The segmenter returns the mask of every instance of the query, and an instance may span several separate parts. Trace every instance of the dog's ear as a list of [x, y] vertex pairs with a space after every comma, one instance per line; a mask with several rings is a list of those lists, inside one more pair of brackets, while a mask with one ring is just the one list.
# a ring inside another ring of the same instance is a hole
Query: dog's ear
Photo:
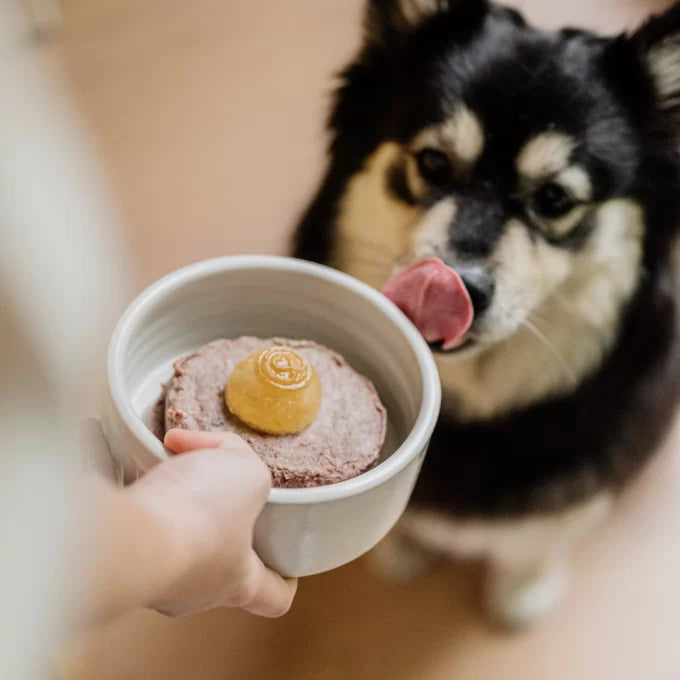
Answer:
[[660, 108], [674, 114], [680, 113], [680, 3], [677, 3], [665, 13], [654, 16], [635, 33], [631, 38], [651, 78]]
[[460, 16], [460, 20], [471, 19], [477, 19], [489, 9], [489, 4], [487, 0], [367, 0], [364, 22], [365, 37], [366, 43], [381, 46], [390, 46], [400, 41], [413, 29], [428, 19], [438, 14], [447, 14], [454, 13]]

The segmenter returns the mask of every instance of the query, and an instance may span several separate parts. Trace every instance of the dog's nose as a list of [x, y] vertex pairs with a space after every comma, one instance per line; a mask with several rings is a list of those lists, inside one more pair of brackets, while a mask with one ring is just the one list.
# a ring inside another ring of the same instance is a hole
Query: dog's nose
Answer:
[[479, 315], [490, 306], [494, 291], [494, 282], [492, 277], [488, 271], [482, 267], [462, 267], [457, 270], [467, 290], [473, 305], [475, 315]]

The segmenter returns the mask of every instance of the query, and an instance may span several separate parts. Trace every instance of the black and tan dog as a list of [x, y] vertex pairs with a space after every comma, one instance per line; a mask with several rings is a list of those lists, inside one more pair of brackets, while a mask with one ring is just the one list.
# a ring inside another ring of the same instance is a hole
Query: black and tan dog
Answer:
[[[422, 560], [412, 547], [490, 560], [487, 601], [493, 615], [506, 624], [527, 623], [550, 608], [562, 594], [569, 545], [606, 515], [617, 492], [653, 454], [672, 423], [680, 389], [679, 298], [673, 273], [673, 243], [680, 221], [680, 159], [676, 150], [680, 117], [680, 6], [651, 20], [636, 33], [610, 38], [578, 30], [547, 32], [527, 25], [516, 11], [478, 0], [371, 0], [367, 9], [364, 45], [343, 76], [330, 119], [332, 138], [328, 171], [297, 232], [296, 255], [330, 264], [379, 287], [405, 266], [435, 257], [460, 274], [474, 306], [474, 321], [456, 350], [434, 347], [445, 396], [441, 419], [408, 512], [382, 555], [395, 571], [408, 571]], [[411, 552], [393, 551], [396, 539]]]

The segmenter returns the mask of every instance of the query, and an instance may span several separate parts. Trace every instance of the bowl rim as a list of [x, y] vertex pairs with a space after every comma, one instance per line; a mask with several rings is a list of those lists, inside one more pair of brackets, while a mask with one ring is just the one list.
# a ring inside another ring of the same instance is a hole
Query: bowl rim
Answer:
[[406, 339], [416, 358], [422, 381], [421, 403], [413, 427], [401, 444], [388, 458], [375, 467], [351, 479], [333, 484], [308, 488], [293, 489], [271, 488], [267, 502], [279, 504], [306, 504], [336, 500], [363, 493], [382, 484], [400, 472], [426, 448], [437, 421], [441, 402], [441, 389], [437, 367], [429, 347], [421, 335], [397, 306], [372, 287], [346, 274], [326, 266], [290, 257], [273, 255], [231, 255], [195, 262], [169, 273], [147, 287], [129, 305], [117, 323], [109, 343], [107, 358], [107, 374], [109, 391], [115, 407], [124, 424], [140, 444], [159, 460], [169, 458], [170, 454], [136, 413], [124, 388], [122, 348], [127, 346], [137, 318], [151, 305], [161, 298], [188, 284], [225, 272], [259, 269], [300, 273], [332, 283], [366, 299], [394, 324]]

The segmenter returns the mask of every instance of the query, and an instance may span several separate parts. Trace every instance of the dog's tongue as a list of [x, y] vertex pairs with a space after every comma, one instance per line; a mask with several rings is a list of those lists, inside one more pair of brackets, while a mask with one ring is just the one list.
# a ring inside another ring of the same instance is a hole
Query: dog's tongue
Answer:
[[472, 322], [474, 312], [470, 297], [459, 275], [439, 259], [431, 258], [422, 261], [404, 270], [390, 280], [383, 289], [383, 294], [399, 307], [418, 329], [428, 342], [443, 342], [442, 349], [451, 349], [459, 345]]

